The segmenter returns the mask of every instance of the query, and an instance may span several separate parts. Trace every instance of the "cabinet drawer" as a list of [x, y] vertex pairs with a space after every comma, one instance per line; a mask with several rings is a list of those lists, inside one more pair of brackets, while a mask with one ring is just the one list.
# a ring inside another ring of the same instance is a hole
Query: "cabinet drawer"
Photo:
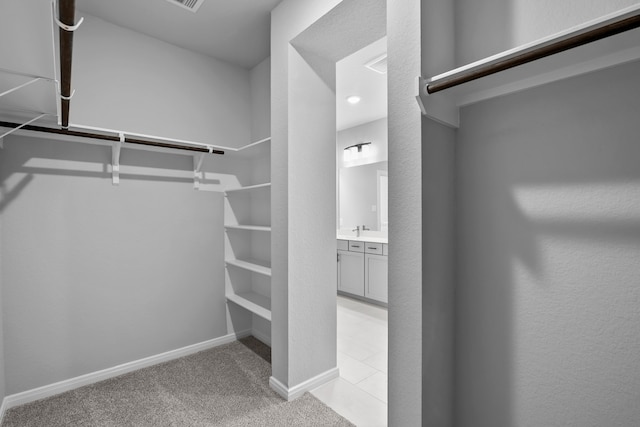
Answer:
[[356, 241], [349, 241], [349, 251], [356, 252], [364, 252], [365, 243], [364, 242]]
[[381, 243], [378, 243], [364, 242], [365, 249], [365, 253], [382, 255], [383, 253], [383, 247]]
[[340, 250], [348, 250], [349, 248], [349, 241], [347, 240], [337, 240], [337, 249]]

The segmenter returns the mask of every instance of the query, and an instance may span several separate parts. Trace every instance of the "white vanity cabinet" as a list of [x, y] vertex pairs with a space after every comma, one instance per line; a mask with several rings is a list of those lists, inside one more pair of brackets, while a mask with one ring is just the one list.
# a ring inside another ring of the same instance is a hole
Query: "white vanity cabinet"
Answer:
[[388, 303], [388, 245], [384, 244], [357, 240], [338, 240], [338, 266], [337, 273], [338, 291], [385, 303]]
[[364, 295], [365, 289], [364, 282], [365, 272], [363, 268], [365, 255], [361, 252], [357, 252], [345, 250], [338, 250], [338, 290], [344, 292], [362, 296]]
[[364, 269], [365, 297], [383, 302], [388, 304], [388, 257], [383, 255], [365, 254], [364, 263], [365, 268]]

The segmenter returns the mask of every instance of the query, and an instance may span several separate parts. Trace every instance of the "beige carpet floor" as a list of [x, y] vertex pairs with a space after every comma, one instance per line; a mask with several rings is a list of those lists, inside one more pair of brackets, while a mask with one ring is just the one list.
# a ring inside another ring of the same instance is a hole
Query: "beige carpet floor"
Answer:
[[268, 382], [271, 371], [269, 348], [251, 336], [239, 341], [137, 371], [8, 410], [1, 427], [111, 426], [233, 426], [354, 426], [308, 393], [296, 400], [287, 402], [269, 388]]

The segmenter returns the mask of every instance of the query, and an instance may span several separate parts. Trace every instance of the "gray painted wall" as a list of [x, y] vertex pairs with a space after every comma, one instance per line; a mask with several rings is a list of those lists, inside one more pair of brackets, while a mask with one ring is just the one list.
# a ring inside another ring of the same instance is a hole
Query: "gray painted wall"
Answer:
[[297, 385], [336, 366], [335, 192], [335, 61], [384, 36], [384, 2], [365, 0], [333, 1], [319, 0], [284, 0], [272, 13], [272, 204], [272, 311], [273, 377], [289, 387]]
[[[21, 49], [16, 49], [14, 43], [0, 43], [0, 53], [2, 57], [3, 68], [51, 77], [53, 73], [53, 53], [50, 45], [45, 52], [42, 48], [42, 41], [46, 40], [50, 44], [51, 36], [51, 6], [43, 7], [42, 3], [35, 0], [5, 0], [0, 5], [0, 39], [5, 40], [11, 40], [16, 37], [20, 37], [20, 43]], [[44, 55], [25, 55], [25, 52], [44, 52]], [[3, 78], [9, 77], [3, 73]], [[27, 81], [22, 78], [22, 82]]]
[[[53, 56], [51, 44], [51, 5], [37, 0], [5, 0], [0, 2], [0, 41], [0, 55], [2, 68], [36, 75], [53, 77]], [[0, 98], [0, 106], [5, 110], [23, 109], [29, 111], [56, 113], [55, 92], [53, 83], [45, 81], [41, 81], [4, 96]], [[3, 72], [0, 76], [0, 93], [29, 81], [24, 77], [13, 76]], [[33, 118], [37, 115], [23, 113], [17, 117], [26, 117]], [[9, 41], [19, 40], [19, 48], [15, 48], [17, 44]]]
[[[3, 266], [1, 252], [0, 255], [0, 403], [6, 395], [5, 363], [4, 352], [4, 326], [3, 317], [3, 296], [2, 292], [3, 286]], [[3, 240], [2, 231], [2, 216], [0, 212], [0, 245]], [[0, 171], [1, 174], [1, 168]]]
[[637, 0], [610, 0], [604, 1], [582, 0], [566, 0], [562, 1], [550, 0], [496, 0], [488, 1], [466, 0], [455, 0], [455, 51], [457, 66], [466, 64], [500, 52], [556, 33], [626, 7], [637, 4]]
[[335, 114], [329, 114], [331, 108], [319, 111], [315, 105], [335, 105], [335, 93], [296, 50], [289, 53], [289, 69], [295, 77], [295, 82], [290, 88], [289, 133], [291, 140], [289, 147], [289, 202], [291, 207], [288, 224], [291, 235], [289, 256], [289, 353], [289, 385], [296, 385], [336, 367], [336, 315], [335, 224], [336, 200], [333, 190], [335, 186]]
[[3, 227], [0, 257], [2, 261], [2, 312], [4, 320], [4, 348], [7, 395], [19, 392], [225, 335], [228, 331], [225, 315], [222, 210], [222, 194], [193, 191], [192, 157], [124, 149], [121, 156], [121, 186], [113, 186], [106, 166], [111, 162], [111, 149], [103, 146], [11, 136], [6, 138], [0, 161], [2, 189], [0, 215]]
[[457, 149], [458, 247], [456, 426], [566, 426], [639, 425], [640, 371], [637, 356], [640, 352], [640, 190], [640, 126], [637, 115], [640, 110], [639, 62], [567, 80], [464, 108]]
[[[422, 425], [433, 427], [448, 427], [453, 426], [454, 331], [455, 314], [454, 305], [455, 277], [454, 273], [455, 261], [454, 243], [455, 227], [455, 157], [456, 131], [423, 116], [422, 121], [422, 254], [423, 258], [422, 303]], [[421, 2], [421, 71], [424, 76], [434, 75], [452, 68], [454, 64], [454, 4], [447, 0], [430, 0]]]
[[270, 127], [271, 114], [270, 113], [271, 91], [270, 71], [271, 63], [270, 57], [264, 60], [253, 68], [250, 72], [251, 115], [251, 141], [254, 142], [271, 136]]
[[[272, 319], [272, 376], [290, 388], [319, 373], [318, 367], [335, 368], [335, 302], [332, 310], [319, 313], [315, 310], [300, 323], [295, 323], [306, 317], [302, 314], [314, 303], [311, 296], [305, 297], [304, 292], [297, 293], [299, 300], [292, 300], [292, 282], [290, 278], [295, 270], [305, 268], [289, 262], [289, 253], [303, 251], [312, 254], [319, 249], [328, 254], [326, 236], [327, 230], [318, 230], [325, 224], [316, 223], [299, 237], [290, 227], [290, 222], [296, 220], [295, 215], [304, 215], [308, 211], [298, 210], [298, 203], [311, 199], [309, 190], [319, 187], [317, 179], [306, 189], [296, 183], [309, 184], [308, 179], [312, 177], [329, 176], [328, 172], [335, 171], [335, 150], [331, 149], [331, 161], [317, 176], [315, 167], [306, 169], [299, 163], [297, 171], [302, 174], [304, 181], [297, 181], [298, 176], [291, 176], [291, 169], [298, 159], [290, 154], [291, 147], [300, 142], [293, 140], [290, 129], [290, 79], [295, 78], [289, 63], [290, 56], [297, 55], [299, 65], [304, 66], [305, 62], [289, 43], [341, 1], [311, 0], [302, 2], [298, 0], [284, 0], [272, 12], [271, 63], [271, 83], [272, 87], [271, 110], [272, 152]], [[325, 331], [333, 330], [332, 336], [322, 336], [317, 343], [327, 342], [327, 346], [309, 346], [318, 350], [311, 363], [305, 367], [300, 359], [294, 367], [297, 355], [293, 350], [294, 334], [306, 334], [308, 324], [327, 321], [333, 323]], [[326, 194], [330, 194], [332, 200], [327, 199], [327, 205], [320, 210], [325, 213], [333, 206], [330, 235], [335, 239], [335, 172], [330, 190], [323, 189], [323, 193], [318, 200], [325, 200]], [[323, 239], [317, 245], [312, 244], [316, 237]], [[292, 192], [297, 194], [295, 204], [291, 199]], [[335, 128], [334, 124], [333, 144], [335, 148]], [[321, 83], [314, 79], [314, 83], [321, 87]], [[326, 127], [321, 131], [325, 132], [332, 128]], [[323, 115], [321, 120], [331, 120]]]
[[423, 374], [422, 359], [422, 305], [423, 261], [422, 234], [424, 230], [422, 218], [422, 164], [421, 117], [414, 98], [416, 76], [420, 75], [420, 2], [412, 0], [387, 1], [388, 73], [389, 187], [389, 244], [392, 249], [389, 255], [389, 326], [388, 397], [388, 425], [393, 426], [422, 426], [422, 378]]
[[175, 46], [85, 14], [85, 21], [74, 37], [73, 83], [76, 93], [71, 104], [70, 123], [193, 141], [237, 148], [251, 141], [251, 103], [249, 71]]
[[455, 284], [454, 271], [455, 261], [454, 254], [455, 230], [454, 191], [455, 131], [425, 117], [422, 128], [422, 242], [423, 260], [422, 309], [422, 425], [437, 427], [447, 427], [452, 425], [453, 419], [454, 333], [454, 316]]

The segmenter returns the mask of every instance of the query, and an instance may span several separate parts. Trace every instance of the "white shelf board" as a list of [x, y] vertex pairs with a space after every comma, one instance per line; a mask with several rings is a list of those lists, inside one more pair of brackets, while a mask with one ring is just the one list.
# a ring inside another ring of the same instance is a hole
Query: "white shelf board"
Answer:
[[230, 229], [244, 230], [251, 231], [257, 231], [270, 232], [272, 227], [268, 226], [245, 225], [244, 225], [225, 225], [225, 228]]
[[248, 191], [265, 188], [266, 189], [271, 187], [271, 183], [269, 182], [270, 183], [265, 183], [247, 186], [234, 189], [229, 189], [225, 191], [226, 194], [233, 193], [231, 194], [236, 194], [236, 193]]
[[579, 75], [630, 62], [640, 59], [640, 27], [531, 62], [456, 86], [427, 96], [424, 89], [427, 84], [436, 83], [473, 71], [569, 38], [606, 25], [617, 20], [637, 15], [640, 11], [640, 3], [635, 5], [558, 33], [449, 71], [424, 80], [419, 89], [419, 95], [427, 115], [446, 124], [457, 127], [457, 108], [496, 97]]
[[236, 266], [235, 267], [250, 271], [267, 276], [271, 277], [271, 268], [262, 264], [258, 261], [254, 260], [229, 259], [225, 261], [228, 265]]
[[228, 293], [226, 296], [227, 300], [232, 302], [265, 319], [271, 322], [270, 298], [264, 296], [253, 292], [246, 292], [242, 293]]

